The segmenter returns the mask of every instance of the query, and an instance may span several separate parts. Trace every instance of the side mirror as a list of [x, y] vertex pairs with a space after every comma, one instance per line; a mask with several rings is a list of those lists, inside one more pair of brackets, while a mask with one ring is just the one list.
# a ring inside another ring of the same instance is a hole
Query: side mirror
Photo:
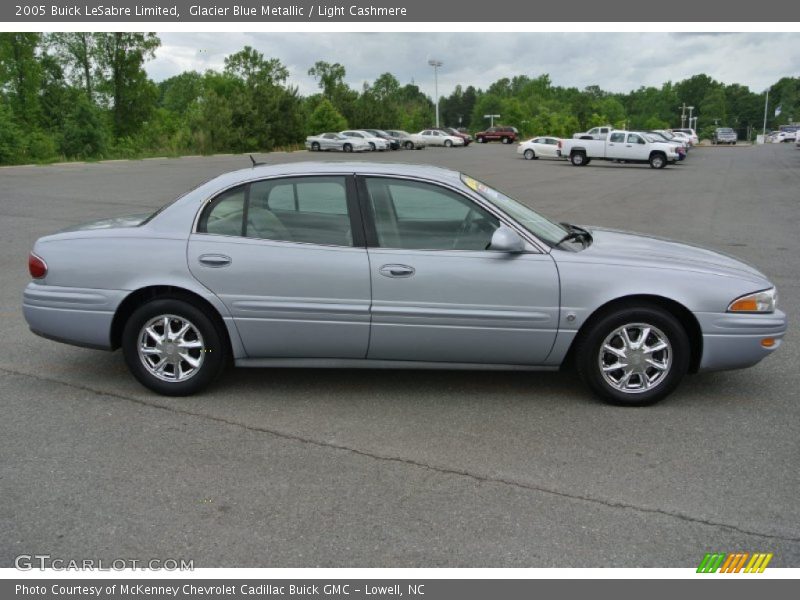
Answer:
[[505, 226], [501, 225], [493, 234], [488, 249], [495, 251], [511, 253], [522, 253], [525, 249], [525, 242], [515, 231]]

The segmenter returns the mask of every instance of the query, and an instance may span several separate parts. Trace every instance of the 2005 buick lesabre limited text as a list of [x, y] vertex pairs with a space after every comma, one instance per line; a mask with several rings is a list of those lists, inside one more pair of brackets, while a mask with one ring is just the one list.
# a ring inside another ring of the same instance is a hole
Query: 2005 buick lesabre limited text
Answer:
[[241, 367], [346, 367], [537, 370], [574, 365], [584, 382], [600, 398], [623, 405], [645, 405], [660, 400], [674, 390], [687, 372], [750, 367], [779, 348], [788, 324], [784, 313], [777, 309], [775, 286], [758, 270], [731, 257], [684, 243], [602, 228], [555, 223], [491, 187], [458, 172], [427, 166], [356, 163], [298, 163], [257, 167], [225, 174], [205, 183], [152, 214], [99, 221], [38, 239], [28, 261], [33, 280], [24, 291], [24, 314], [31, 329], [41, 336], [81, 346], [111, 350], [121, 347], [129, 369], [143, 385], [165, 395], [187, 395], [205, 388], [230, 361]]

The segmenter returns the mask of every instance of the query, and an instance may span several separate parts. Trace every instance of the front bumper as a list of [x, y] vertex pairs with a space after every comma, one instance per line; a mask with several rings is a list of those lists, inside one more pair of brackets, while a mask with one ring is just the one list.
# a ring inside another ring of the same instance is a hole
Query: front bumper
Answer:
[[[782, 344], [788, 323], [785, 313], [778, 310], [771, 314], [700, 313], [695, 313], [701, 327], [703, 348], [699, 371], [727, 370], [749, 367], [756, 364], [777, 350]], [[765, 346], [761, 343], [766, 339], [774, 340], [772, 346]]]
[[109, 290], [74, 288], [45, 285], [31, 281], [25, 289], [23, 297], [23, 314], [32, 332], [46, 338], [74, 345], [107, 350], [111, 349], [111, 327], [116, 309], [129, 292], [124, 290]]

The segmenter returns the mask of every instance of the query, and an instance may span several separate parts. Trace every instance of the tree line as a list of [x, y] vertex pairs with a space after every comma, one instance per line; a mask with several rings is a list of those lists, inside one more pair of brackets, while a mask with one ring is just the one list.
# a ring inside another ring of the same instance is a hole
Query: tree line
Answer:
[[[434, 102], [413, 83], [403, 84], [389, 71], [357, 90], [346, 84], [346, 66], [319, 60], [307, 70], [317, 82], [320, 92], [304, 97], [288, 82], [289, 72], [279, 59], [269, 57], [249, 46], [225, 58], [223, 70], [188, 71], [157, 83], [146, 76], [145, 63], [153, 58], [161, 42], [155, 33], [119, 32], [11, 33], [0, 33], [0, 165], [68, 159], [124, 158], [150, 155], [266, 151], [297, 146], [309, 134], [348, 128], [387, 128], [417, 131], [434, 125]], [[610, 93], [593, 84], [583, 89], [554, 86], [548, 74], [533, 77], [522, 75], [497, 80], [485, 89], [458, 85], [449, 96], [439, 98], [441, 124], [477, 131], [489, 126], [485, 114], [500, 114], [499, 123], [516, 126], [524, 135], [547, 134], [565, 137], [601, 123], [637, 129], [678, 127], [681, 104], [694, 106], [702, 136], [718, 124], [746, 131], [762, 129], [765, 96], [738, 84], [723, 84], [704, 74], [658, 87], [641, 87], [628, 93]], [[769, 87], [768, 128], [800, 119], [800, 78], [785, 77]]]

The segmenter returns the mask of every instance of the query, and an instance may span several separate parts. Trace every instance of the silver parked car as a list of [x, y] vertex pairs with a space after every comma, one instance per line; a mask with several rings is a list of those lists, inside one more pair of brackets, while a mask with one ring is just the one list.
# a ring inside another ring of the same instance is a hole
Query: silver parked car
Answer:
[[208, 386], [229, 360], [242, 367], [342, 367], [553, 370], [573, 361], [581, 377], [597, 395], [611, 402], [629, 405], [653, 403], [672, 392], [687, 372], [749, 367], [778, 349], [787, 326], [785, 314], [776, 308], [775, 286], [758, 270], [729, 256], [678, 242], [607, 229], [556, 223], [469, 176], [432, 166], [312, 162], [255, 167], [218, 176], [151, 215], [101, 221], [38, 239], [28, 261], [33, 280], [24, 291], [24, 315], [32, 330], [43, 337], [108, 351], [121, 347], [129, 369], [142, 384], [162, 394], [187, 395]]
[[330, 150], [348, 152], [358, 152], [371, 151], [373, 148], [363, 139], [349, 137], [339, 133], [330, 132], [312, 136], [307, 136], [305, 143], [306, 148], [311, 151], [326, 151]]

